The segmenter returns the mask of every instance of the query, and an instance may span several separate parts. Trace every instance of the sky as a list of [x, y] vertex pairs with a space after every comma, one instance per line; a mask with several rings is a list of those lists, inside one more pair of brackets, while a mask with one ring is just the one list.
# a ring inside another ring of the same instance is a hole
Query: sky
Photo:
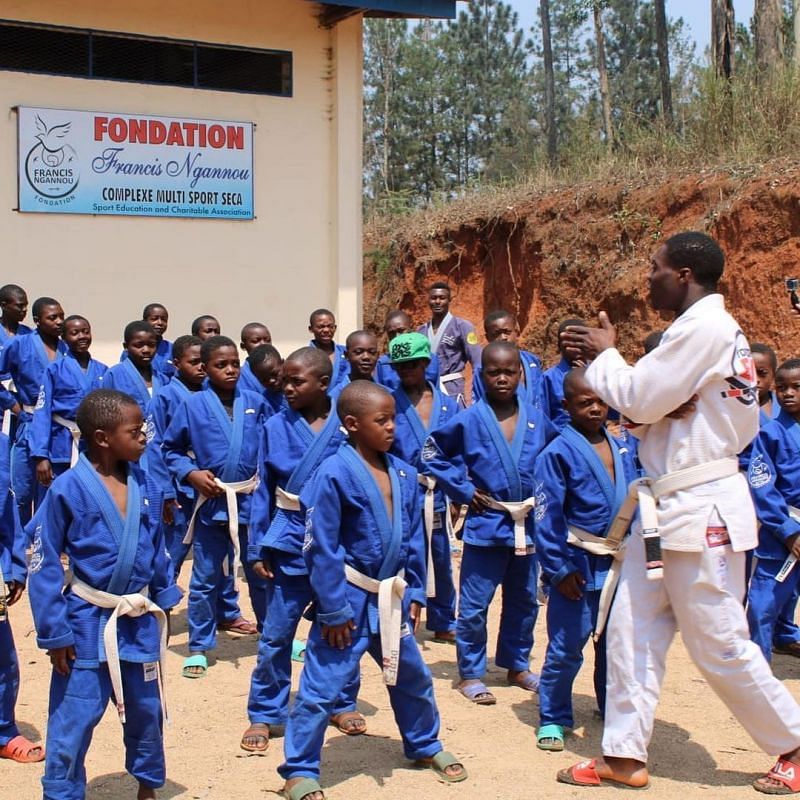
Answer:
[[[666, 7], [667, 15], [674, 18], [683, 17], [697, 44], [697, 55], [701, 57], [710, 41], [710, 9], [711, 3], [707, 0], [666, 0]], [[538, 0], [506, 0], [519, 14], [521, 24], [527, 29], [532, 26], [537, 15], [539, 5]], [[734, 0], [735, 13], [737, 23], [741, 22], [748, 25], [753, 12], [754, 0]]]

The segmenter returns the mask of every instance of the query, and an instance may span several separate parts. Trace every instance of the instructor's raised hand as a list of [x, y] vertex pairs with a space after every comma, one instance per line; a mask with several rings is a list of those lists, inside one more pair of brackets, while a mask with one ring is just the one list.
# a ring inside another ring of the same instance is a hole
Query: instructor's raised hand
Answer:
[[616, 331], [605, 312], [601, 311], [598, 316], [599, 328], [592, 328], [581, 326], [569, 326], [560, 335], [560, 345], [564, 347], [571, 361], [578, 359], [587, 363], [595, 358], [600, 353], [607, 349], [614, 348], [616, 343]]

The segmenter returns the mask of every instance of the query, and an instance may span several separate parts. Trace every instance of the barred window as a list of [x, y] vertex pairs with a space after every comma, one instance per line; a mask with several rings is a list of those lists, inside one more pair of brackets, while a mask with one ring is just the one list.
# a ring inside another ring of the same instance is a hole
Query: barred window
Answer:
[[59, 27], [0, 20], [0, 69], [94, 79], [115, 80], [232, 92], [242, 92], [292, 97], [292, 53], [284, 51], [268, 50]]

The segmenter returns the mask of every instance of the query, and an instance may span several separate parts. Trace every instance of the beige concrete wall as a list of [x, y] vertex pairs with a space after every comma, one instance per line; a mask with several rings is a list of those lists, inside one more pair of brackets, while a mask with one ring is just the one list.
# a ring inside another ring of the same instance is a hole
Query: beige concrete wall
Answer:
[[[307, 342], [307, 312], [324, 305], [338, 314], [340, 339], [361, 322], [361, 19], [352, 18], [331, 31], [318, 27], [315, 4], [301, 0], [265, 0], [226, 4], [211, 0], [140, 0], [136, 3], [78, 0], [42, 0], [38, 2], [0, 2], [1, 18], [293, 51], [294, 95], [287, 98], [0, 72], [0, 236], [4, 253], [1, 280], [26, 286], [31, 300], [42, 293], [60, 298], [67, 313], [83, 313], [93, 322], [96, 357], [116, 360], [123, 324], [138, 317], [146, 301], [164, 302], [171, 314], [168, 339], [187, 332], [192, 317], [208, 312], [220, 317], [223, 333], [236, 337], [242, 325], [252, 320], [266, 321], [283, 352]], [[20, 105], [255, 121], [254, 161], [256, 221], [239, 221], [15, 213], [17, 161], [16, 115], [11, 108]]]

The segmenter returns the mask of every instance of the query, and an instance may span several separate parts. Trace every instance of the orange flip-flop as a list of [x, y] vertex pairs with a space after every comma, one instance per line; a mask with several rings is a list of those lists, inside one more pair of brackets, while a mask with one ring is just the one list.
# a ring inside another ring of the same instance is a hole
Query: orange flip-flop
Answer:
[[574, 765], [557, 773], [557, 781], [576, 786], [595, 787], [607, 784], [632, 789], [645, 789], [649, 787], [649, 781], [642, 785], [634, 785], [620, 779], [604, 777], [600, 777], [596, 768], [596, 759], [590, 759]]
[[[0, 758], [8, 759], [20, 763], [34, 763], [41, 762], [45, 757], [44, 746], [32, 742], [22, 735], [19, 735], [8, 741], [6, 745], [0, 747]], [[32, 757], [31, 752], [36, 749], [40, 749], [40, 754]]]

